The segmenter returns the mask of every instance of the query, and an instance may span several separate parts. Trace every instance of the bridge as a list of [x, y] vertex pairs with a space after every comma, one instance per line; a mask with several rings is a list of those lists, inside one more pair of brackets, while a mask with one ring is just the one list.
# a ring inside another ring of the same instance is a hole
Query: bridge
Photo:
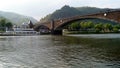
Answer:
[[92, 14], [81, 16], [75, 16], [67, 18], [65, 18], [57, 20], [53, 20], [48, 22], [42, 23], [40, 23], [35, 26], [35, 30], [39, 31], [40, 29], [45, 28], [49, 29], [50, 30], [52, 34], [62, 34], [62, 31], [63, 27], [75, 21], [77, 21], [87, 19], [102, 19], [111, 21], [115, 22], [120, 23], [120, 10], [115, 10], [117, 11], [111, 11], [100, 13]]

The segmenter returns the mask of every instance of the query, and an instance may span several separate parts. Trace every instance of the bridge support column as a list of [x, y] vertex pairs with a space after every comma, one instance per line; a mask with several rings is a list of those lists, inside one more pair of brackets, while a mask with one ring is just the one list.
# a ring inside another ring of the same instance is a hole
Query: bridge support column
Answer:
[[55, 24], [53, 19], [51, 22], [51, 34], [54, 35], [62, 35], [62, 30], [57, 30], [53, 29], [55, 28]]
[[51, 34], [54, 34], [54, 20], [52, 20], [51, 23]]

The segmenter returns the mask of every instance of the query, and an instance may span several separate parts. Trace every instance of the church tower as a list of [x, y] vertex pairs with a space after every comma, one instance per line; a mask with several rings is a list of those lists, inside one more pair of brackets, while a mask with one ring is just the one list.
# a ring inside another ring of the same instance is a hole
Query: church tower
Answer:
[[30, 20], [28, 24], [29, 28], [33, 28], [34, 25], [33, 24], [31, 20]]

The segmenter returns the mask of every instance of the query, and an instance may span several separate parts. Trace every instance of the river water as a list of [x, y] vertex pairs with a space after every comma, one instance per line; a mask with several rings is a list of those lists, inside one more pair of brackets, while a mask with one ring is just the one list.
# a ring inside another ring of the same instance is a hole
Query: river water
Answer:
[[120, 68], [120, 34], [105, 34], [93, 35], [87, 34], [89, 35], [76, 35], [58, 36], [47, 35], [33, 36], [0, 36], [0, 68]]

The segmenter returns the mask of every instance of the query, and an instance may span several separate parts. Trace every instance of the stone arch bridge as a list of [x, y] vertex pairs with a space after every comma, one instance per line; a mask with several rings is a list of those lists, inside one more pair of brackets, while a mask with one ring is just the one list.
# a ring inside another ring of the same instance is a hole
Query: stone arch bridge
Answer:
[[61, 34], [62, 32], [62, 28], [66, 25], [67, 25], [72, 22], [75, 21], [85, 19], [89, 19], [94, 18], [107, 20], [112, 21], [119, 23], [120, 23], [120, 10], [115, 10], [117, 11], [112, 11], [101, 13], [92, 14], [81, 16], [77, 16], [66, 18], [61, 19], [47, 22], [43, 23], [38, 23], [40, 24], [35, 25], [34, 29], [38, 31], [40, 30], [38, 29], [44, 28], [44, 27], [52, 31], [50, 32], [53, 34]]

